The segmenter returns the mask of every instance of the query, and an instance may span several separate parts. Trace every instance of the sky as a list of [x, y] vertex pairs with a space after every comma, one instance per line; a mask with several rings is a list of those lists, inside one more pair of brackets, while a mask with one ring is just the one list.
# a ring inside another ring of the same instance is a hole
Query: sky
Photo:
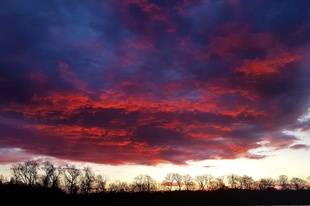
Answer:
[[91, 166], [95, 173], [107, 175], [111, 181], [118, 179], [130, 182], [138, 174], [148, 174], [159, 181], [169, 172], [189, 173], [193, 176], [208, 173], [217, 176], [233, 173], [241, 175], [250, 175], [254, 178], [271, 177], [276, 178], [282, 174], [306, 179], [310, 174], [309, 132], [310, 120], [310, 0], [141, 0], [56, 0], [46, 1], [24, 0], [2, 0], [0, 4], [0, 174], [10, 175], [10, 165], [32, 159], [39, 161], [49, 160], [59, 165], [75, 164], [79, 167]]

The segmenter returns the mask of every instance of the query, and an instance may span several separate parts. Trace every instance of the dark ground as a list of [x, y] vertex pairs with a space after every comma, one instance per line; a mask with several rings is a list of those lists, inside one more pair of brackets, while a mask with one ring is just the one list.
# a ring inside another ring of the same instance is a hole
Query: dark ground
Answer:
[[310, 205], [310, 190], [301, 190], [297, 191], [291, 190], [284, 191], [272, 190], [268, 191], [248, 190], [228, 190], [206, 191], [186, 191], [143, 193], [112, 193], [92, 194], [87, 196], [79, 195], [69, 195], [64, 193], [59, 189], [54, 189], [34, 188], [17, 185], [2, 185], [0, 188], [0, 193], [1, 205], [68, 205], [72, 206], [83, 205], [116, 205], [120, 206], [127, 205], [143, 206], [152, 205], [156, 206], [175, 205], [197, 206], [208, 205]]

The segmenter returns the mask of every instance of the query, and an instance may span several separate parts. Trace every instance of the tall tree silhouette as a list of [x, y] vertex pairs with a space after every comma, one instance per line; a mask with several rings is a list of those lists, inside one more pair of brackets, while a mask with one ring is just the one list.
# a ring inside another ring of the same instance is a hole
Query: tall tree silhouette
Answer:
[[290, 185], [289, 179], [287, 175], [281, 175], [277, 178], [279, 179], [277, 180], [279, 185], [282, 187], [282, 190], [288, 190], [289, 188], [289, 183]]
[[226, 187], [224, 182], [225, 178], [225, 177], [223, 174], [222, 176], [218, 176], [215, 180], [216, 180], [215, 183], [215, 187], [218, 189], [224, 189]]
[[293, 177], [292, 179], [291, 177], [290, 183], [293, 185], [295, 190], [299, 190], [304, 189], [306, 185], [306, 181], [302, 179], [297, 177]]
[[34, 186], [36, 183], [38, 179], [38, 175], [39, 165], [40, 164], [35, 161], [24, 161], [26, 162], [22, 163], [15, 164], [11, 166], [11, 170], [13, 171], [14, 179], [15, 177], [17, 182], [18, 182], [20, 178], [24, 184]]
[[192, 178], [189, 174], [185, 174], [184, 176], [183, 174], [183, 180], [186, 187], [186, 190], [188, 190], [193, 187], [194, 182], [193, 184], [192, 179]]
[[50, 162], [48, 161], [46, 161], [42, 163], [41, 170], [44, 172], [44, 176], [43, 174], [42, 179], [43, 187], [48, 188], [46, 187], [51, 187], [53, 183], [53, 176], [57, 168]]
[[204, 176], [202, 175], [196, 175], [194, 178], [194, 179], [196, 182], [200, 190], [204, 190], [205, 186], [204, 183]]
[[108, 179], [106, 176], [102, 175], [98, 174], [100, 175], [97, 175], [95, 180], [96, 184], [96, 193], [106, 192], [104, 191], [106, 191], [106, 187]]
[[166, 175], [164, 180], [164, 184], [166, 184], [169, 191], [172, 191], [172, 188], [174, 180], [174, 174], [173, 173], [169, 173], [167, 174]]
[[204, 174], [203, 177], [204, 177], [205, 185], [206, 189], [209, 190], [213, 187], [213, 181], [214, 177], [210, 174]]
[[251, 189], [254, 184], [254, 179], [250, 176], [245, 175], [241, 177], [240, 176], [241, 183], [240, 183], [242, 188], [241, 189], [244, 187], [244, 188], [249, 190], [250, 189]]
[[156, 190], [156, 183], [155, 179], [154, 179], [148, 175], [146, 175], [145, 178], [146, 190], [147, 192], [151, 192]]
[[145, 175], [141, 174], [137, 176], [134, 178], [134, 181], [135, 185], [139, 192], [141, 192], [145, 191], [146, 186], [145, 185]]
[[63, 169], [63, 173], [65, 178], [68, 182], [70, 187], [70, 193], [73, 194], [73, 192], [76, 192], [78, 188], [78, 178], [81, 174], [80, 170], [75, 167], [77, 166], [73, 165], [65, 165], [67, 166]]
[[93, 188], [93, 184], [95, 181], [95, 176], [91, 170], [91, 168], [89, 167], [84, 167], [84, 171], [85, 171], [83, 176], [81, 176], [81, 180], [80, 184], [82, 193], [87, 195], [90, 194]]
[[109, 188], [108, 189], [110, 193], [116, 193], [129, 192], [130, 190], [130, 189], [127, 183], [125, 182], [121, 182], [120, 180], [116, 180], [115, 182], [109, 184]]
[[260, 190], [269, 190], [274, 189], [276, 181], [273, 179], [269, 177], [270, 178], [261, 178], [258, 182]]
[[174, 179], [178, 185], [179, 189], [180, 192], [181, 190], [183, 178], [183, 176], [178, 173], [174, 173], [173, 177], [174, 175]]
[[22, 174], [19, 168], [20, 163], [16, 164], [11, 165], [10, 169], [12, 173], [12, 176], [11, 181], [13, 184], [17, 184], [22, 183], [22, 179], [21, 174]]
[[238, 183], [238, 181], [237, 181], [239, 177], [238, 176], [238, 175], [231, 173], [230, 174], [226, 176], [228, 181], [228, 185], [229, 184], [231, 188], [236, 188]]

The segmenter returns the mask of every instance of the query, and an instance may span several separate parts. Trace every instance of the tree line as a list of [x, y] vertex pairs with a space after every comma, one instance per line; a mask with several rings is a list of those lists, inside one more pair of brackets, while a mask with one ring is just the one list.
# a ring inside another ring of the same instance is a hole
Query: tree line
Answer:
[[135, 177], [131, 183], [129, 183], [117, 180], [108, 184], [108, 177], [100, 174], [96, 175], [89, 166], [82, 169], [77, 169], [75, 165], [57, 166], [48, 161], [43, 162], [40, 164], [35, 161], [27, 161], [11, 165], [11, 178], [9, 180], [0, 174], [0, 185], [7, 184], [11, 184], [26, 185], [31, 187], [44, 188], [58, 188], [67, 193], [74, 194], [80, 193], [87, 195], [93, 193], [102, 193], [147, 192], [182, 190], [193, 191], [198, 190], [205, 191], [231, 189], [248, 190], [275, 190], [279, 189], [284, 190], [310, 190], [310, 176], [306, 180], [296, 177], [289, 178], [287, 175], [280, 175], [277, 179], [269, 178], [262, 178], [256, 181], [250, 176], [245, 175], [241, 176], [231, 173], [231, 174], [215, 177], [210, 174], [197, 175], [193, 177], [188, 174], [183, 175], [178, 173], [168, 173], [162, 182], [158, 182], [148, 175], [142, 174]]

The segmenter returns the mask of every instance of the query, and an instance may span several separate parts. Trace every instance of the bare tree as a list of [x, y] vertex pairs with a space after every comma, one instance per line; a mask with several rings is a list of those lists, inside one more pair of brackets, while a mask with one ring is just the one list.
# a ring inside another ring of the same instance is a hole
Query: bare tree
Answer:
[[195, 183], [196, 181], [200, 190], [204, 190], [205, 187], [204, 182], [204, 176], [202, 175], [198, 175], [194, 177]]
[[244, 187], [246, 189], [251, 189], [254, 184], [254, 179], [252, 177], [245, 175], [240, 178], [241, 180], [242, 188]]
[[116, 183], [117, 182], [113, 182], [109, 184], [108, 191], [111, 193], [116, 193], [118, 191], [118, 187]]
[[172, 189], [174, 178], [174, 174], [172, 173], [168, 173], [165, 178], [164, 180], [164, 184], [168, 185], [167, 186], [167, 189], [170, 191], [172, 191]]
[[295, 190], [300, 190], [304, 189], [306, 185], [306, 181], [302, 179], [297, 177], [293, 177], [293, 179], [292, 177], [290, 181], [292, 185], [293, 184]]
[[183, 176], [178, 173], [174, 173], [174, 180], [175, 180], [179, 187], [179, 191], [181, 191], [182, 184], [183, 178]]
[[192, 188], [194, 184], [192, 181], [192, 177], [188, 174], [184, 175], [183, 176], [183, 180], [186, 187], [186, 190], [188, 190]]
[[205, 186], [207, 190], [210, 190], [211, 189], [213, 185], [213, 181], [214, 177], [210, 174], [205, 174], [203, 175], [205, 182]]
[[289, 183], [290, 185], [289, 180], [289, 179], [287, 175], [280, 175], [278, 179], [278, 183], [282, 188], [282, 190], [288, 190], [289, 188]]
[[237, 176], [236, 181], [239, 189], [243, 189], [245, 187], [244, 184], [242, 176]]
[[83, 195], [87, 195], [88, 194], [87, 187], [85, 179], [85, 177], [83, 177], [82, 175], [78, 177], [78, 182], [80, 183], [78, 183], [80, 191]]
[[153, 178], [148, 175], [146, 175], [140, 174], [140, 175], [135, 177], [134, 180], [135, 188], [140, 192], [151, 192], [156, 190], [156, 182]]
[[93, 188], [93, 184], [95, 181], [95, 176], [91, 170], [91, 168], [89, 167], [84, 167], [84, 171], [85, 171], [84, 175], [81, 176], [80, 185], [81, 189], [83, 194], [87, 195], [90, 194]]
[[225, 176], [223, 175], [224, 176], [220, 176], [215, 179], [215, 188], [220, 189], [224, 189], [226, 187], [224, 182]]
[[24, 173], [27, 179], [28, 179], [28, 183], [33, 186], [34, 186], [37, 180], [39, 167], [39, 163], [38, 163], [35, 161], [27, 161], [25, 162], [24, 163]]
[[38, 179], [38, 175], [39, 165], [40, 164], [35, 161], [26, 161], [23, 163], [16, 164], [11, 166], [11, 170], [13, 171], [13, 176], [15, 177], [16, 181], [22, 180], [22, 181], [24, 184], [34, 186], [36, 183]]
[[101, 175], [97, 175], [95, 180], [96, 182], [96, 193], [98, 193], [105, 192], [106, 191], [106, 187], [108, 179], [106, 176]]
[[130, 189], [127, 183], [125, 182], [121, 182], [120, 180], [116, 180], [115, 182], [109, 184], [109, 188], [108, 189], [110, 193], [114, 193], [129, 192], [130, 190]]
[[55, 172], [51, 175], [52, 185], [51, 187], [54, 188], [58, 188], [60, 185], [60, 176], [62, 175], [62, 171], [63, 171], [61, 167], [62, 166], [58, 166], [54, 171]]
[[145, 176], [146, 191], [149, 192], [155, 191], [157, 190], [156, 185], [156, 183], [155, 179], [154, 179], [148, 175]]
[[228, 185], [229, 184], [231, 188], [235, 188], [236, 189], [238, 181], [237, 181], [239, 177], [238, 176], [238, 175], [231, 173], [230, 174], [226, 176], [228, 181]]
[[81, 174], [80, 170], [75, 167], [77, 166], [73, 165], [65, 165], [67, 166], [63, 169], [63, 173], [65, 178], [69, 185], [70, 189], [70, 193], [72, 194], [77, 192], [78, 188], [78, 178]]
[[267, 190], [274, 189], [275, 185], [274, 187], [276, 181], [274, 179], [270, 178], [261, 178], [258, 182], [260, 190]]
[[143, 192], [145, 188], [145, 175], [141, 174], [137, 176], [134, 178], [134, 180], [136, 187], [137, 188], [139, 192]]
[[10, 170], [12, 171], [12, 175], [11, 182], [14, 184], [18, 184], [23, 182], [22, 180], [20, 166], [22, 164], [18, 163], [20, 164], [15, 164], [11, 165]]
[[129, 184], [128, 185], [128, 189], [130, 193], [139, 192], [139, 189], [135, 183], [131, 183]]
[[52, 177], [56, 169], [56, 168], [51, 162], [47, 161], [46, 161], [42, 163], [41, 170], [45, 173], [42, 177], [42, 179], [43, 187], [48, 188], [46, 187], [51, 187], [52, 185]]

